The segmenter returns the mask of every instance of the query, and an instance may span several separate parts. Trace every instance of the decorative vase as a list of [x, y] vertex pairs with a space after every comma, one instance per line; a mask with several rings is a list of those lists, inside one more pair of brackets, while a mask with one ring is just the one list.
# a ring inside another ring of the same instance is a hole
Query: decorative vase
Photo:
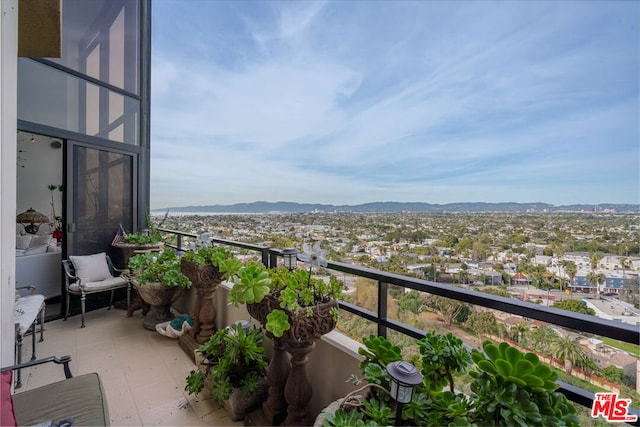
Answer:
[[[274, 350], [267, 374], [269, 385], [269, 396], [261, 408], [267, 423], [273, 424], [285, 410], [287, 414], [285, 425], [310, 425], [310, 414], [308, 403], [312, 394], [312, 387], [306, 375], [306, 366], [308, 359], [308, 354], [313, 351], [317, 339], [335, 328], [336, 322], [331, 313], [331, 309], [338, 307], [337, 301], [331, 300], [311, 306], [313, 312], [311, 316], [307, 316], [306, 309], [302, 309], [297, 313], [281, 308], [277, 296], [273, 294], [267, 294], [261, 303], [247, 304], [247, 308], [250, 315], [255, 318], [264, 326], [267, 321], [268, 314], [274, 309], [281, 309], [289, 316], [290, 329], [284, 332], [282, 337], [276, 338], [267, 333], [270, 338], [274, 338]], [[285, 350], [291, 355], [290, 366], [286, 360]], [[281, 405], [282, 400], [286, 401], [286, 406]]]
[[171, 305], [179, 298], [182, 293], [184, 288], [178, 286], [170, 287], [164, 286], [159, 283], [152, 282], [141, 285], [134, 281], [134, 287], [145, 302], [150, 305], [150, 309], [144, 317], [143, 326], [146, 329], [155, 331], [155, 327], [157, 324], [171, 320], [173, 317], [170, 311]]

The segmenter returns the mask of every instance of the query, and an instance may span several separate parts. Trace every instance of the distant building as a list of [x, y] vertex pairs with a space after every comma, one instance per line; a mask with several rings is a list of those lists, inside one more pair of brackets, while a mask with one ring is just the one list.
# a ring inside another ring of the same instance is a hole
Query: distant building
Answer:
[[519, 272], [512, 276], [511, 283], [512, 286], [517, 286], [530, 285], [532, 281], [528, 278], [523, 274], [523, 273]]

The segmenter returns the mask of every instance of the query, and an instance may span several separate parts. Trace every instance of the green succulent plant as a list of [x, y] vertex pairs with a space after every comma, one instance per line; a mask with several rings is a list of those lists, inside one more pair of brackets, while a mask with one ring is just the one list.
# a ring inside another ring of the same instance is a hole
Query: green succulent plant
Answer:
[[130, 258], [128, 266], [132, 274], [139, 285], [144, 285], [148, 283], [159, 283], [164, 286], [171, 287], [178, 286], [186, 288], [190, 288], [191, 282], [180, 270], [180, 260], [172, 250], [165, 250], [158, 253], [152, 252], [148, 253], [138, 254]]
[[[549, 366], [541, 362], [535, 353], [528, 353], [524, 354], [514, 347], [511, 347], [507, 342], [502, 342], [497, 346], [489, 341], [484, 341], [483, 346], [484, 355], [474, 348], [471, 355], [479, 370], [495, 376], [500, 376], [504, 378], [505, 382], [512, 382], [521, 387], [530, 387], [532, 391], [539, 392], [547, 391], [552, 392], [559, 388], [555, 381], [557, 380], [557, 373], [551, 370]], [[473, 373], [472, 376], [477, 377], [478, 373]]]
[[563, 425], [579, 425], [575, 408], [564, 395], [555, 391], [559, 387], [556, 383], [557, 375], [533, 353], [526, 354], [504, 342], [497, 346], [487, 340], [483, 344], [484, 354], [474, 349], [471, 355], [478, 369], [469, 373], [474, 378], [471, 389], [475, 396], [474, 406], [476, 418], [491, 426], [500, 423], [523, 426], [532, 425], [558, 426]]
[[[330, 276], [328, 283], [311, 275], [311, 271], [303, 270], [290, 271], [285, 268], [276, 268], [268, 269], [262, 264], [253, 262], [239, 269], [231, 278], [234, 284], [228, 296], [229, 301], [234, 305], [260, 303], [267, 294], [273, 294], [278, 300], [279, 307], [273, 307], [267, 318], [265, 328], [276, 337], [281, 337], [291, 326], [286, 310], [296, 315], [302, 311], [307, 316], [313, 316], [312, 306], [337, 299], [341, 294], [344, 284], [334, 276]], [[336, 319], [340, 313], [334, 307], [330, 312], [331, 316]]]
[[[417, 343], [420, 353], [419, 368], [423, 377], [423, 383], [415, 388], [412, 400], [403, 408], [402, 419], [403, 425], [450, 426], [480, 425], [484, 426], [513, 425], [578, 426], [579, 422], [572, 404], [562, 394], [557, 392], [556, 374], [532, 353], [524, 353], [506, 343], [494, 344], [488, 341], [483, 344], [483, 352], [476, 350], [469, 354], [461, 340], [451, 334], [442, 335], [435, 332], [430, 332]], [[401, 360], [400, 349], [384, 338], [373, 336], [363, 338], [364, 348], [359, 349], [359, 353], [365, 357], [359, 367], [372, 389], [363, 404], [344, 409], [340, 408], [324, 426], [332, 426], [347, 420], [359, 425], [367, 425], [372, 422], [382, 425], [392, 425], [394, 418], [387, 418], [388, 413], [395, 413], [395, 404], [383, 390], [389, 390], [390, 378], [385, 368], [388, 363]], [[471, 360], [476, 364], [469, 374], [472, 378], [471, 395], [455, 392], [454, 374], [463, 372], [471, 366]]]
[[158, 227], [161, 227], [168, 218], [168, 210], [158, 225], [155, 224], [148, 211], [145, 216], [149, 232], [147, 233], [130, 233], [125, 235], [122, 240], [123, 243], [142, 245], [155, 245], [163, 242], [162, 234], [158, 231]]
[[271, 282], [268, 271], [264, 265], [256, 263], [250, 263], [239, 270], [233, 278], [234, 285], [230, 291], [228, 298], [231, 303], [235, 305], [245, 303], [253, 303], [260, 302], [271, 290], [270, 286]]
[[222, 329], [218, 331], [205, 343], [201, 345], [198, 349], [209, 363], [210, 369], [207, 374], [201, 371], [192, 371], [186, 379], [187, 384], [185, 388], [190, 394], [200, 392], [204, 386], [205, 376], [210, 375], [212, 382], [212, 397], [220, 402], [228, 399], [234, 388], [238, 388], [246, 396], [253, 394], [262, 386], [266, 374], [267, 364], [264, 354], [262, 330], [253, 326], [246, 332], [238, 323], [234, 327]]
[[209, 264], [217, 268], [220, 273], [222, 280], [229, 279], [238, 272], [243, 265], [241, 261], [236, 258], [231, 252], [222, 247], [207, 246], [193, 250], [187, 251], [182, 255], [181, 260], [190, 261], [199, 265], [205, 265]]

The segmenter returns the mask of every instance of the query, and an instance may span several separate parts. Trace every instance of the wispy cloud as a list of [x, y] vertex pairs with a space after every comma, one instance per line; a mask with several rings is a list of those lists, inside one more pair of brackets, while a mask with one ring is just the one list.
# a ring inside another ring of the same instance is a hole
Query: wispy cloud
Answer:
[[[152, 96], [152, 205], [159, 206], [244, 202], [258, 200], [342, 203], [350, 204], [376, 200], [445, 202], [471, 200], [502, 201], [545, 201], [553, 203], [639, 202], [639, 141], [638, 44], [637, 3], [431, 2], [181, 2], [180, 16], [191, 21], [180, 33], [170, 33], [171, 2], [155, 2]], [[218, 25], [203, 25], [212, 15]]]

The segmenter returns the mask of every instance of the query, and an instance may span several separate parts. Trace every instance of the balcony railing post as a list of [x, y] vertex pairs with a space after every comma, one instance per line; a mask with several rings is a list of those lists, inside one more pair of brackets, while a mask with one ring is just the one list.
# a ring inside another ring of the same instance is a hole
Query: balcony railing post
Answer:
[[[269, 258], [269, 248], [267, 247], [265, 247], [261, 249], [261, 262], [268, 268], [270, 267]], [[278, 263], [274, 264], [277, 265], [277, 264]]]
[[386, 338], [387, 304], [387, 294], [388, 286], [386, 282], [378, 281], [378, 320], [377, 325], [378, 331], [378, 335], [382, 337]]
[[178, 251], [182, 251], [182, 236], [181, 234], [177, 234], [177, 241], [176, 246]]

